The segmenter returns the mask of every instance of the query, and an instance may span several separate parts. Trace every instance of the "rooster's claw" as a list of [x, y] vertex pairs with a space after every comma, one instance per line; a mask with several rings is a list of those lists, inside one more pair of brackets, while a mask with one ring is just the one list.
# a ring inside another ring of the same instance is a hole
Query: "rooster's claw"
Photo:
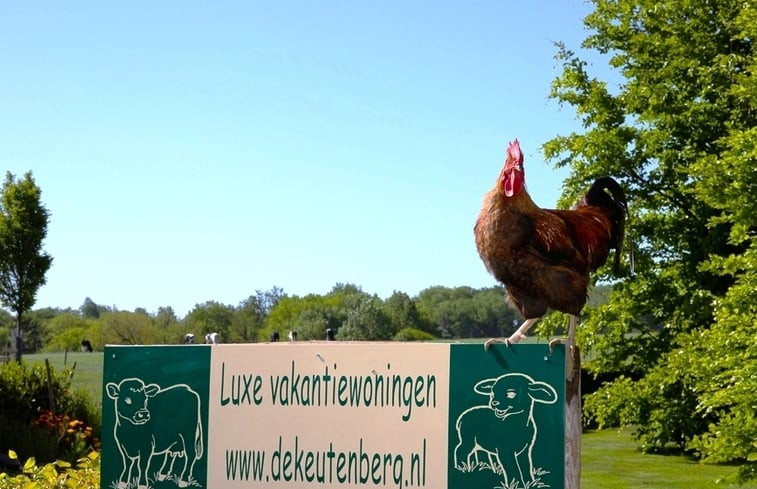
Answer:
[[555, 339], [550, 340], [548, 344], [549, 346], [549, 350], [550, 354], [552, 353], [555, 345], [559, 344], [563, 344], [567, 343], [567, 339], [563, 338], [553, 338]]
[[491, 345], [500, 343], [509, 346], [511, 345], [511, 341], [507, 338], [491, 338], [484, 343], [484, 350], [488, 350]]

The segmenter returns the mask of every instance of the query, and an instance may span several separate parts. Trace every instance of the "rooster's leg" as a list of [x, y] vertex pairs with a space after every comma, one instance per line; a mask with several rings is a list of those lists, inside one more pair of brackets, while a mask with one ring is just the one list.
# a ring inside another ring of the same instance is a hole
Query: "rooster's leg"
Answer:
[[570, 315], [570, 321], [567, 339], [557, 338], [554, 339], [549, 342], [550, 351], [556, 343], [566, 343], [567, 347], [567, 359], [566, 370], [568, 377], [568, 381], [572, 380], [574, 362], [573, 351], [575, 347], [575, 334], [578, 321], [578, 317], [574, 315]]
[[522, 339], [526, 338], [526, 334], [528, 331], [540, 318], [533, 318], [529, 319], [526, 319], [518, 329], [508, 338], [492, 338], [486, 341], [484, 344], [485, 349], [488, 349], [490, 345], [498, 343], [503, 343], [507, 345], [511, 344], [516, 343]]
[[568, 357], [566, 366], [567, 374], [567, 379], [570, 383], [572, 381], [574, 373], [575, 335], [576, 328], [578, 321], [578, 317], [574, 315], [570, 315], [570, 323], [567, 343], [568, 349]]
[[570, 315], [570, 319], [569, 328], [567, 339], [567, 344], [570, 348], [575, 345], [575, 336], [576, 328], [578, 321], [578, 317], [574, 315]]

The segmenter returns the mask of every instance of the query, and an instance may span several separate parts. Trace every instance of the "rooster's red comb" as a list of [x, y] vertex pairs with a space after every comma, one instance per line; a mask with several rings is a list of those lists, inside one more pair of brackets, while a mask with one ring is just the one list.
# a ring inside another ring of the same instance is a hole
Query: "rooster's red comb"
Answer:
[[522, 154], [519, 143], [517, 138], [512, 142], [510, 143], [507, 150], [508, 154], [513, 160], [518, 161], [522, 161]]

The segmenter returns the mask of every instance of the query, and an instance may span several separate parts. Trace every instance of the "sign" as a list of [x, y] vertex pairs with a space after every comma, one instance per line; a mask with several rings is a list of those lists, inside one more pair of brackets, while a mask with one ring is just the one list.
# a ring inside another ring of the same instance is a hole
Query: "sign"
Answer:
[[514, 489], [563, 487], [565, 460], [565, 348], [560, 344], [552, 351], [544, 344], [495, 345], [486, 352], [481, 344], [337, 342], [156, 346], [107, 346], [104, 358], [102, 471], [101, 487], [125, 489], [190, 487], [216, 489], [252, 488], [427, 488], [431, 489], [481, 487]]

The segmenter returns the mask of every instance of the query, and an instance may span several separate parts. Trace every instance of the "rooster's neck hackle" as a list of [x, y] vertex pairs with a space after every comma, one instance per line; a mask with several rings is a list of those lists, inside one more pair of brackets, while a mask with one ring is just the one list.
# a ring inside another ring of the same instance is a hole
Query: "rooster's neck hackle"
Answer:
[[541, 209], [534, 202], [526, 190], [525, 185], [521, 190], [511, 197], [506, 196], [499, 182], [490, 193], [491, 200], [490, 202], [492, 211], [502, 211], [517, 212], [525, 214], [535, 214], [539, 213]]

